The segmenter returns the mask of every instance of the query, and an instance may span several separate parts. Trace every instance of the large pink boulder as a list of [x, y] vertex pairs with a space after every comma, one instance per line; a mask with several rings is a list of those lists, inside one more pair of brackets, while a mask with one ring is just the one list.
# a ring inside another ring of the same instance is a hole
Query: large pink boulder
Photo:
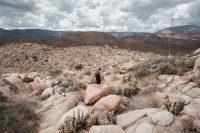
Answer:
[[108, 86], [106, 85], [91, 84], [93, 85], [89, 85], [86, 90], [84, 100], [85, 104], [92, 104], [99, 100], [101, 98], [110, 94], [111, 92]]
[[102, 98], [93, 106], [92, 111], [108, 111], [106, 112], [117, 111], [119, 109], [122, 102], [121, 97], [116, 95], [110, 95]]

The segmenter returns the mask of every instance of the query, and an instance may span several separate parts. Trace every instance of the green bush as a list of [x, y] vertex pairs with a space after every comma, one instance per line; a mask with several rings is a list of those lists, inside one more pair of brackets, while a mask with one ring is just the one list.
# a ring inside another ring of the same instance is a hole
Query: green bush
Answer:
[[165, 62], [163, 62], [159, 64], [158, 67], [158, 72], [161, 74], [174, 74], [174, 71], [172, 66], [167, 62], [163, 63]]
[[87, 86], [85, 84], [81, 82], [70, 80], [66, 80], [64, 81], [58, 86], [62, 87], [62, 90], [59, 91], [66, 93], [64, 92], [71, 92], [78, 91], [82, 89], [83, 90], [85, 90]]
[[190, 59], [185, 59], [177, 60], [175, 63], [178, 76], [179, 75], [181, 75], [188, 71], [194, 67], [194, 64], [195, 60], [193, 59], [188, 58]]
[[35, 133], [37, 132], [37, 128], [36, 125], [37, 125], [35, 121], [37, 120], [37, 116], [34, 110], [30, 105], [23, 103], [14, 103], [2, 102], [4, 103], [0, 103], [0, 132], [21, 133]]
[[150, 74], [150, 72], [146, 69], [140, 69], [136, 70], [133, 74], [133, 75], [137, 80], [137, 78], [141, 78]]
[[73, 81], [68, 79], [68, 80], [63, 81], [59, 86], [65, 88], [69, 88], [67, 87], [73, 86], [74, 82]]

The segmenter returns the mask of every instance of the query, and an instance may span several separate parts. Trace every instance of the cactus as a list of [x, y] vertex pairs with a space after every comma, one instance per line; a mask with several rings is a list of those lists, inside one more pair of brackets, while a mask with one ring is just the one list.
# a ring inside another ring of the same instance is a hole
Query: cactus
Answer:
[[125, 86], [123, 90], [122, 88], [122, 95], [129, 97], [137, 94], [139, 90], [138, 88], [135, 88], [131, 86]]
[[163, 103], [169, 112], [173, 113], [174, 115], [178, 115], [184, 108], [185, 104], [185, 100], [181, 98], [177, 98], [175, 101], [171, 102], [169, 98], [169, 96], [167, 96], [164, 101]]
[[74, 111], [73, 117], [66, 117], [65, 121], [64, 126], [63, 125], [60, 131], [60, 133], [77, 133], [78, 130], [82, 128], [86, 125], [86, 119], [83, 114], [83, 110], [82, 112], [79, 110], [78, 109], [77, 116], [75, 116], [75, 112]]
[[93, 125], [104, 125], [115, 124], [116, 122], [115, 115], [114, 117], [114, 112], [109, 113], [101, 112], [103, 113], [100, 113], [96, 114], [98, 113], [93, 114], [92, 113], [87, 121], [88, 128], [89, 127], [91, 127]]

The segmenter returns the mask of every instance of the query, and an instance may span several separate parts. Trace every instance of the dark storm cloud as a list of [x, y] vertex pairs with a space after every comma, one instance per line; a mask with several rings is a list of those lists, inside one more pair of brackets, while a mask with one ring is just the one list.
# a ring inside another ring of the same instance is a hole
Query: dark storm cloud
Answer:
[[175, 25], [184, 25], [189, 24], [200, 25], [200, 0], [122, 0], [65, 0], [0, 0], [0, 27], [5, 28], [39, 28], [57, 30], [88, 30], [111, 31], [148, 31], [152, 32], [160, 29], [168, 27], [170, 24], [170, 20], [173, 16], [175, 19]]

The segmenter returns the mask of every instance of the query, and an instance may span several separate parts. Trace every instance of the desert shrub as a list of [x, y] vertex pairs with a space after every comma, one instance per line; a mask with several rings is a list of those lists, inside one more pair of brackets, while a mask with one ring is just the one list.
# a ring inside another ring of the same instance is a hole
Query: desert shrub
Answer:
[[124, 84], [131, 81], [132, 80], [132, 76], [133, 74], [131, 72], [130, 74], [123, 76], [122, 80], [122, 84], [123, 82]]
[[54, 69], [56, 70], [50, 70], [49, 73], [50, 76], [58, 76], [58, 75], [62, 74], [62, 70], [58, 69]]
[[149, 74], [150, 74], [149, 70], [145, 69], [140, 69], [136, 70], [133, 74], [133, 75], [136, 79], [141, 78], [148, 75]]
[[138, 88], [135, 88], [131, 86], [126, 86], [128, 87], [123, 88], [122, 93], [123, 96], [130, 97], [137, 94], [139, 90]]
[[62, 87], [58, 90], [61, 92], [65, 93], [66, 92], [66, 88]]
[[115, 95], [122, 95], [122, 88], [121, 87], [113, 86], [108, 87], [111, 89], [111, 93]]
[[4, 103], [0, 103], [0, 132], [4, 132], [19, 133], [33, 133], [37, 132], [36, 124], [37, 116], [34, 110], [30, 105], [23, 103], [14, 103], [2, 102]]
[[171, 65], [172, 64], [170, 64], [167, 62], [163, 62], [158, 65], [158, 70], [160, 74], [174, 74], [174, 70]]
[[59, 86], [63, 88], [59, 91], [66, 93], [64, 92], [73, 92], [81, 90], [85, 90], [87, 86], [86, 85], [85, 83], [71, 80], [66, 80], [59, 84]]
[[81, 82], [76, 82], [75, 85], [76, 86], [80, 89], [85, 90], [87, 87], [85, 83]]
[[130, 85], [123, 87], [124, 88], [112, 86], [110, 87], [111, 89], [111, 93], [116, 95], [127, 96], [125, 97], [130, 97], [137, 94], [139, 91], [140, 90], [136, 87], [130, 86], [132, 85]]
[[182, 75], [186, 72], [187, 72], [194, 67], [194, 65], [195, 59], [189, 58], [179, 58], [171, 57], [173, 58], [161, 57], [163, 58], [159, 58], [151, 60], [150, 60], [139, 65], [135, 66], [134, 71], [135, 69], [134, 76], [138, 78], [148, 75], [149, 73], [150, 75], [150, 68], [151, 70], [153, 65], [154, 66], [156, 67], [152, 69], [156, 70], [153, 72], [157, 72], [159, 74], [173, 74]]
[[175, 72], [179, 75], [182, 75], [186, 72], [193, 68], [194, 67], [194, 63], [195, 61], [196, 60], [192, 59], [188, 58], [190, 59], [185, 59], [177, 60], [175, 63], [176, 71], [178, 72]]
[[60, 87], [67, 88], [70, 86], [73, 86], [74, 82], [73, 81], [68, 79], [69, 80], [66, 80], [59, 84]]
[[84, 68], [83, 64], [77, 64], [76, 66], [75, 64], [75, 69], [79, 70]]

